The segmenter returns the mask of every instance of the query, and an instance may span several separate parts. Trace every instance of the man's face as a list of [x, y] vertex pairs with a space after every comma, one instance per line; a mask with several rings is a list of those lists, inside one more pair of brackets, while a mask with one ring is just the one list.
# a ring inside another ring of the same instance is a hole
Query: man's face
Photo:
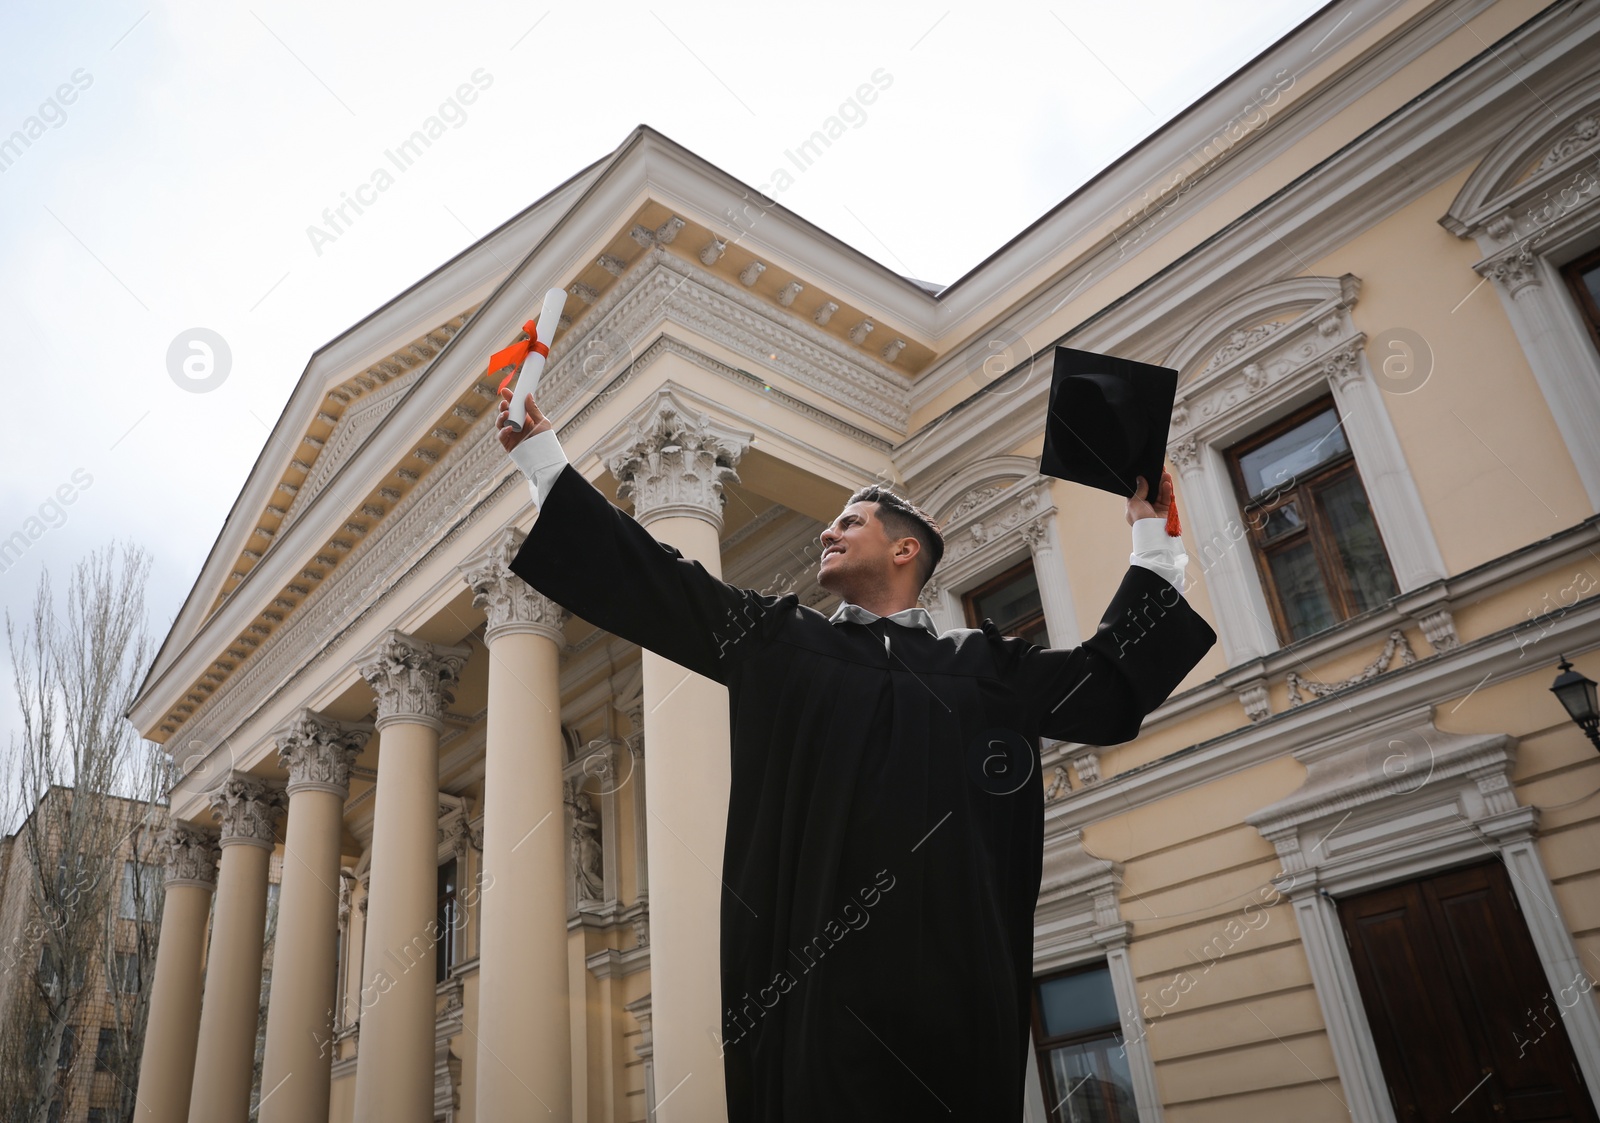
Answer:
[[819, 562], [818, 582], [825, 589], [832, 592], [875, 587], [888, 580], [894, 569], [895, 540], [890, 537], [878, 517], [878, 504], [872, 500], [849, 504], [820, 536], [823, 552]]

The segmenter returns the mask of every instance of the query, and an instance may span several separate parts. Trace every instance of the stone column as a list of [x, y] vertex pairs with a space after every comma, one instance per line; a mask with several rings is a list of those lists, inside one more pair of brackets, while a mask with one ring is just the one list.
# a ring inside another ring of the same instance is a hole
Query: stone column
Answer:
[[[1532, 250], [1539, 239], [1536, 235], [1488, 258], [1473, 268], [1493, 282], [1592, 506], [1600, 511], [1600, 451], [1593, 435], [1600, 427], [1600, 361], [1584, 332], [1555, 266]], [[1485, 235], [1478, 234], [1480, 247], [1486, 244]]]
[[[727, 1118], [721, 1052], [720, 934], [721, 880], [730, 778], [730, 738], [727, 688], [647, 651], [642, 658], [645, 734], [651, 749], [644, 762], [652, 798], [648, 816], [654, 1077], [661, 1098], [656, 1118], [661, 1123], [706, 1123]], [[682, 404], [670, 390], [662, 390], [642, 409], [623, 438], [600, 453], [608, 468], [621, 482], [619, 497], [634, 500], [634, 517], [656, 537], [720, 577], [720, 537], [723, 483], [738, 480], [734, 467], [753, 435], [728, 429]]]
[[1178, 497], [1195, 549], [1188, 552], [1192, 563], [1187, 575], [1192, 587], [1197, 579], [1208, 584], [1217, 631], [1230, 667], [1275, 651], [1280, 647], [1256, 576], [1246, 527], [1239, 520], [1231, 496], [1229, 478], [1221, 453], [1188, 435], [1168, 447], [1169, 457], [1178, 470], [1181, 483]]
[[215, 831], [178, 820], [172, 823], [163, 839], [166, 873], [160, 936], [136, 1096], [135, 1119], [142, 1123], [183, 1123], [187, 1118], [193, 1081], [200, 1017], [203, 946], [220, 851]]
[[1051, 647], [1064, 650], [1077, 646], [1082, 639], [1071, 589], [1054, 533], [1055, 514], [1047, 513], [1028, 522], [1020, 530], [1030, 549]]
[[444, 708], [470, 649], [438, 646], [390, 629], [359, 660], [360, 671], [378, 696], [376, 728], [380, 736], [371, 866], [371, 900], [366, 924], [355, 1112], [356, 1123], [433, 1123], [435, 996], [435, 945], [440, 936], [436, 918], [438, 786], [438, 744]]
[[1408, 592], [1444, 578], [1447, 571], [1430, 527], [1428, 514], [1413, 479], [1381, 391], [1369, 376], [1361, 343], [1354, 343], [1326, 356], [1322, 370], [1331, 388], [1370, 503], [1371, 513], [1382, 537], [1399, 591]]
[[368, 729], [327, 719], [305, 709], [275, 735], [280, 763], [289, 771], [288, 812], [273, 975], [270, 991], [259, 1119], [264, 1123], [325, 1123], [329, 1115], [335, 987], [343, 808], [348, 791], [349, 767], [371, 735]]
[[572, 1065], [562, 803], [564, 750], [560, 721], [559, 656], [566, 612], [508, 570], [526, 535], [510, 527], [501, 532], [489, 552], [464, 569], [463, 576], [487, 616], [486, 641], [489, 657], [479, 954], [481, 986], [478, 993], [476, 1112], [480, 1119], [566, 1119], [572, 1116]]
[[268, 863], [274, 843], [274, 824], [286, 801], [283, 790], [257, 777], [235, 772], [211, 798], [222, 825], [220, 870], [201, 1015], [194, 1081], [188, 1116], [190, 1123], [245, 1123], [249, 1118], [265, 931]]

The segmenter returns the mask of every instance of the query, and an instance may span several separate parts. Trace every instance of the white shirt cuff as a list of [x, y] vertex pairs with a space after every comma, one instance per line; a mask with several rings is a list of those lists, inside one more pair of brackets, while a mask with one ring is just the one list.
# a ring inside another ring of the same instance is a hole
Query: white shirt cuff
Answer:
[[527, 478], [535, 504], [541, 507], [551, 487], [568, 461], [557, 437], [555, 430], [551, 429], [534, 435], [521, 442], [509, 452], [509, 456]]
[[1186, 589], [1185, 571], [1188, 561], [1181, 537], [1167, 536], [1164, 518], [1137, 519], [1132, 526], [1132, 552], [1129, 560], [1131, 565], [1137, 565], [1152, 570], [1170, 582], [1181, 594]]

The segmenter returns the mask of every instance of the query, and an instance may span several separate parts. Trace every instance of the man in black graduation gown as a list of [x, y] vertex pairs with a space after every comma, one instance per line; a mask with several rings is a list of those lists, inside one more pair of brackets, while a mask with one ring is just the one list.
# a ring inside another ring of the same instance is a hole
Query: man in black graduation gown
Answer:
[[527, 395], [521, 434], [507, 426], [511, 390], [500, 404], [500, 441], [529, 478], [540, 514], [510, 569], [536, 589], [587, 621], [728, 687], [732, 735], [731, 786], [722, 878], [721, 969], [725, 1076], [730, 1123], [833, 1123], [921, 1119], [1021, 1121], [1029, 1045], [1034, 911], [1041, 880], [1043, 821], [1039, 736], [1100, 745], [1128, 741], [1216, 639], [1181, 596], [1181, 548], [1159, 521], [1172, 494], [1165, 475], [1156, 505], [1138, 495], [1127, 504], [1136, 539], [1132, 562], [1098, 632], [1077, 649], [1048, 650], [1000, 633], [993, 623], [940, 633], [916, 598], [944, 546], [922, 512], [888, 492], [858, 493], [824, 534], [818, 581], [846, 601], [831, 619], [797, 600], [728, 585], [647, 532], [568, 464], [549, 422]]

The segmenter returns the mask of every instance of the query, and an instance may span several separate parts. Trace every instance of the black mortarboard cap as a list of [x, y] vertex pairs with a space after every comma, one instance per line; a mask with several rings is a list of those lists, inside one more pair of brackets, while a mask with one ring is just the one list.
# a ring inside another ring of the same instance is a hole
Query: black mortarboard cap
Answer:
[[1178, 375], [1175, 370], [1064, 347], [1056, 347], [1045, 438], [1040, 467], [1042, 473], [1130, 497], [1137, 489], [1136, 477], [1143, 476], [1149, 484], [1147, 495], [1153, 499], [1160, 482]]

